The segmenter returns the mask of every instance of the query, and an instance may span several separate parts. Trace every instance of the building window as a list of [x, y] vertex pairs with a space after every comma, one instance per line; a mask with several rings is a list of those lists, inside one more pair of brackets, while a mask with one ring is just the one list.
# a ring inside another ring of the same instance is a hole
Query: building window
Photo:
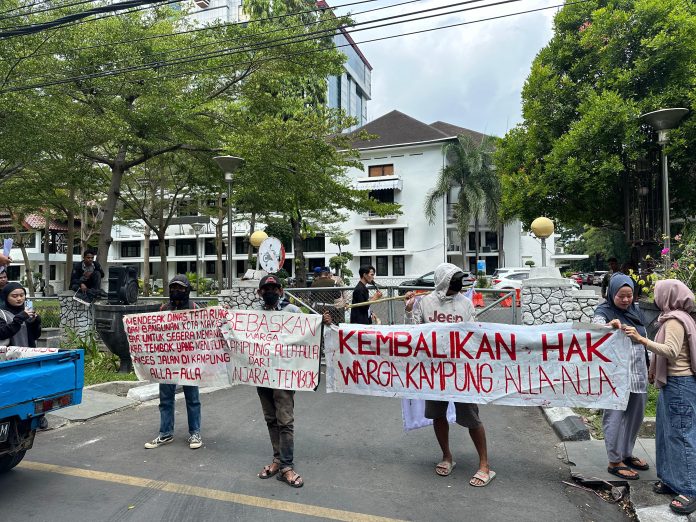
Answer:
[[197, 201], [193, 200], [180, 200], [177, 206], [177, 214], [179, 217], [190, 216], [198, 216], [198, 208]]
[[314, 237], [309, 237], [303, 240], [303, 248], [305, 252], [324, 252], [325, 248], [325, 238], [323, 234], [318, 234]]
[[239, 277], [243, 276], [246, 270], [246, 260], [237, 260], [235, 263], [236, 267], [237, 277]]
[[359, 260], [360, 266], [360, 267], [365, 266], [371, 266], [372, 264], [372, 257], [370, 256], [360, 256]]
[[370, 250], [372, 247], [372, 230], [360, 230], [360, 250]]
[[405, 243], [404, 239], [405, 235], [405, 229], [394, 229], [392, 232], [392, 247], [396, 249], [405, 247]]
[[131, 241], [129, 242], [121, 242], [121, 257], [140, 257], [140, 241]]
[[[204, 251], [206, 256], [214, 255], [218, 254], [215, 246], [216, 241], [215, 238], [205, 238], [204, 243]], [[226, 254], [226, 248], [223, 240], [222, 245], [222, 255]]]
[[177, 261], [176, 266], [176, 274], [186, 274], [191, 272], [195, 273], [195, 261]]
[[475, 232], [469, 232], [468, 237], [468, 251], [471, 251], [469, 252], [475, 251], [476, 245], [476, 239], [475, 241], [476, 236]]
[[487, 231], [485, 234], [485, 246], [486, 250], [491, 251], [498, 251], [498, 237], [497, 232], [493, 232]]
[[216, 261], [206, 261], [205, 264], [205, 272], [206, 276], [209, 274], [215, 275], [216, 271], [215, 269]]
[[369, 166], [368, 173], [368, 177], [373, 177], [390, 176], [394, 175], [394, 167], [392, 163], [387, 165], [379, 165]]
[[235, 242], [235, 254], [242, 254], [247, 255], [248, 251], [249, 244], [248, 237], [238, 236], [234, 238]]
[[405, 276], [405, 256], [393, 256], [392, 261], [392, 276]]
[[191, 256], [196, 254], [196, 239], [180, 239], [176, 240], [175, 251], [176, 256]]
[[383, 203], [394, 203], [394, 189], [384, 189], [382, 190], [373, 190], [368, 193], [369, 197]]
[[388, 256], [376, 256], [376, 275], [381, 276], [388, 276]]
[[388, 248], [388, 235], [386, 229], [377, 229], [376, 232], [376, 249], [384, 249]]
[[[150, 240], [149, 247], [149, 254], [150, 256], [155, 257], [160, 256], [160, 247], [159, 240]], [[165, 248], [168, 248], [168, 240], [165, 240]]]

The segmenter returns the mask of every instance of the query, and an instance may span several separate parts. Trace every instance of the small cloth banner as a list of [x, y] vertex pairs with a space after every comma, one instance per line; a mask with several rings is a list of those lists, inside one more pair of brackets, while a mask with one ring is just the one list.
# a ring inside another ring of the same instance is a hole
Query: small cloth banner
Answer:
[[607, 409], [625, 409], [629, 395], [629, 361], [632, 348], [630, 339], [620, 331], [596, 325], [569, 323], [529, 326], [471, 322], [467, 323], [432, 323], [416, 325], [373, 326], [342, 324], [326, 336], [325, 349], [327, 364], [327, 391], [393, 397], [524, 406], [579, 406]]
[[318, 386], [322, 328], [320, 315], [250, 310], [231, 310], [220, 307], [202, 309], [169, 311], [128, 315], [124, 316], [124, 325], [128, 338], [131, 357], [138, 379], [164, 383], [200, 386], [219, 386], [243, 384], [290, 390], [313, 390]]
[[0, 346], [0, 361], [34, 357], [47, 354], [56, 353], [60, 350], [59, 349], [46, 347], [38, 348], [11, 346]]

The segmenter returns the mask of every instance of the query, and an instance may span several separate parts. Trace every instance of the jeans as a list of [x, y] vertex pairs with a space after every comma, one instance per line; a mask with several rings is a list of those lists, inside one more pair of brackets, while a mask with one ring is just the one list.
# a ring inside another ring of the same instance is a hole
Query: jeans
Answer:
[[294, 439], [294, 391], [256, 387], [260, 399], [264, 416], [268, 429], [273, 451], [274, 460], [279, 461], [281, 470], [293, 467]]
[[[166, 436], [173, 435], [174, 431], [175, 409], [175, 398], [176, 384], [159, 384], [159, 394], [160, 402], [159, 406], [160, 414], [160, 436]], [[201, 418], [201, 407], [199, 397], [199, 388], [196, 386], [183, 386], [186, 403], [188, 422], [189, 434], [192, 435], [200, 432]]]
[[695, 417], [696, 399], [696, 376], [668, 376], [666, 385], [661, 388], [658, 400], [656, 419], [656, 452], [657, 474], [660, 479], [677, 493], [692, 497], [696, 496], [696, 421]]

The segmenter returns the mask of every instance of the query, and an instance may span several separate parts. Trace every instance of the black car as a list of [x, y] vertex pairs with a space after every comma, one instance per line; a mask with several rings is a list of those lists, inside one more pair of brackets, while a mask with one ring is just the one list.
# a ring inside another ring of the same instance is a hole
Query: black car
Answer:
[[[415, 279], [404, 281], [398, 286], [402, 287], [427, 287], [434, 288], [434, 272], [431, 271]], [[462, 281], [464, 287], [469, 287], [475, 282], [476, 278], [471, 272], [465, 271]], [[399, 296], [404, 294], [410, 289], [399, 289]]]

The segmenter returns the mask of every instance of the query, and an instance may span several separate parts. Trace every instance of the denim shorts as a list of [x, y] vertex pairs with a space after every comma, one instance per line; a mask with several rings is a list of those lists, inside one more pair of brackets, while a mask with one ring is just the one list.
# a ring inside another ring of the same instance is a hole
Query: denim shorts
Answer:
[[[476, 428], [482, 425], [479, 416], [479, 410], [477, 404], [463, 403], [455, 402], [456, 419], [456, 423], [469, 429]], [[444, 401], [425, 400], [425, 418], [430, 419], [434, 419], [446, 417], [449, 401]]]

